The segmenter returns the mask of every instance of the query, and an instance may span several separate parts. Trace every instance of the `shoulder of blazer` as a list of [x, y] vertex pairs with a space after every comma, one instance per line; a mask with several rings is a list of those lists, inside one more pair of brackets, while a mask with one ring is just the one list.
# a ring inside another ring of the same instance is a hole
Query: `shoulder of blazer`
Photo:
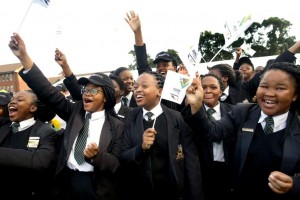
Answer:
[[50, 126], [52, 125], [45, 123], [38, 120], [36, 120], [36, 123], [35, 123], [31, 132], [30, 135], [41, 136], [45, 133], [48, 132], [52, 131], [53, 133], [57, 132]]

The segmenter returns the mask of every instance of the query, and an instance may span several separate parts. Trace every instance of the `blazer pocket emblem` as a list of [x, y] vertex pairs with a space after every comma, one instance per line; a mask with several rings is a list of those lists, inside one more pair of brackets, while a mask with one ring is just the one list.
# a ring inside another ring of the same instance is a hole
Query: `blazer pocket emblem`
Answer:
[[247, 128], [242, 128], [242, 131], [247, 132], [252, 132], [253, 134], [254, 130], [255, 129]]
[[178, 147], [177, 151], [176, 160], [182, 160], [184, 157], [182, 146], [183, 145], [179, 144]]
[[28, 143], [27, 146], [29, 148], [37, 148], [38, 146], [40, 137], [29, 137]]

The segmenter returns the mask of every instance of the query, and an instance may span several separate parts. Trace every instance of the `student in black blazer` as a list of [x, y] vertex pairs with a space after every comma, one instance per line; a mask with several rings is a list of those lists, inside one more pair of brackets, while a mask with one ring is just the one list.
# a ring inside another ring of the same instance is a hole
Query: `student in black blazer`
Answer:
[[[126, 87], [122, 79], [119, 77], [112, 74], [111, 75], [110, 73], [109, 78], [111, 78], [114, 85], [116, 101], [116, 104], [114, 108], [118, 116], [121, 121], [125, 122], [127, 117], [129, 114], [133, 109], [133, 107], [129, 107], [124, 105], [121, 103], [121, 99], [126, 89]], [[134, 97], [133, 98], [134, 100]]]
[[127, 105], [124, 104], [124, 100], [123, 103], [122, 101], [123, 105], [130, 107], [135, 107], [137, 106], [133, 93], [133, 87], [134, 81], [132, 73], [130, 69], [125, 67], [120, 67], [116, 69], [111, 73], [114, 75], [120, 77], [123, 81], [126, 87], [125, 88], [124, 94], [123, 94], [122, 98], [126, 98], [127, 100]]
[[[122, 150], [120, 155], [120, 159], [127, 173], [128, 177], [125, 181], [126, 192], [125, 196], [129, 199], [161, 199], [167, 197], [170, 199], [203, 199], [199, 158], [198, 152], [192, 137], [192, 133], [190, 129], [181, 117], [179, 112], [170, 109], [160, 104], [160, 98], [162, 93], [163, 83], [163, 77], [155, 72], [146, 72], [139, 76], [134, 86], [134, 93], [138, 106], [132, 110], [126, 121], [123, 140]], [[147, 117], [147, 112], [152, 112], [152, 117]]]
[[[65, 55], [61, 50], [57, 49], [55, 51], [55, 59], [57, 63], [61, 66], [65, 75], [64, 83], [69, 91], [73, 99], [77, 101], [82, 100], [81, 89], [83, 88], [78, 84], [77, 79], [74, 75], [68, 63]], [[126, 118], [126, 117], [133, 108], [131, 107], [126, 106], [121, 103], [121, 98], [125, 92], [126, 88], [125, 84], [121, 78], [112, 74], [108, 75], [112, 80], [114, 87], [115, 93], [116, 103], [114, 107], [119, 119], [124, 122]]]
[[[82, 93], [82, 101], [72, 103], [52, 85], [39, 69], [33, 62], [27, 53], [24, 42], [18, 34], [14, 33], [9, 44], [12, 51], [22, 64], [23, 68], [19, 73], [23, 79], [45, 104], [55, 111], [67, 124], [64, 134], [64, 139], [58, 160], [56, 173], [59, 179], [59, 183], [65, 186], [65, 191], [70, 199], [116, 199], [116, 184], [117, 172], [120, 164], [118, 159], [121, 142], [121, 136], [123, 132], [123, 123], [115, 117], [115, 113], [113, 109], [115, 104], [114, 87], [111, 80], [107, 75], [100, 73], [94, 74], [87, 78], [79, 78], [78, 83], [84, 86]], [[88, 130], [88, 135], [86, 145], [82, 145], [85, 149], [75, 155], [83, 157], [83, 164], [76, 160], [74, 153], [77, 139], [79, 134], [83, 128], [86, 115], [91, 115], [91, 119], [87, 120], [90, 124]]]
[[[212, 200], [224, 198], [229, 197], [230, 184], [229, 177], [229, 155], [232, 148], [233, 142], [231, 138], [226, 138], [222, 140], [210, 140], [201, 136], [203, 135], [195, 133], [194, 135], [196, 139], [196, 143], [199, 150], [202, 175], [203, 179], [203, 189], [204, 195], [206, 200]], [[221, 79], [217, 76], [213, 74], [206, 74], [201, 77], [201, 82], [203, 89], [204, 94], [203, 101], [204, 106], [207, 113], [212, 109], [213, 113], [211, 114], [212, 120], [218, 120], [222, 118], [225, 114], [233, 109], [234, 105], [220, 102], [219, 99], [224, 89], [224, 86]]]
[[[234, 197], [233, 199], [257, 199], [262, 196], [267, 199], [300, 199], [300, 179], [299, 175], [300, 171], [300, 122], [298, 114], [299, 106], [299, 102], [300, 66], [284, 62], [279, 62], [271, 65], [265, 70], [256, 93], [257, 100], [258, 104], [238, 104], [233, 110], [217, 121], [211, 121], [207, 119], [203, 104], [203, 91], [200, 80], [196, 79], [192, 85], [188, 88], [186, 96], [190, 104], [181, 112], [185, 120], [196, 133], [213, 140], [231, 137], [234, 139], [234, 147], [232, 163], [232, 175], [233, 185], [232, 189]], [[273, 125], [270, 121], [274, 121]]]
[[[142, 32], [141, 27], [141, 22], [139, 16], [134, 11], [130, 11], [130, 14], [127, 14], [127, 18], [125, 18], [126, 21], [134, 33], [135, 38], [135, 42], [134, 49], [136, 54], [136, 58], [138, 74], [140, 75], [144, 72], [148, 72], [153, 70], [152, 69], [149, 64], [148, 61], [147, 57], [148, 57], [146, 49], [146, 45], [143, 40]], [[163, 51], [157, 54], [155, 59], [153, 62], [156, 66], [156, 72], [165, 77], [167, 76], [168, 71], [172, 71], [176, 72], [177, 68], [177, 63], [176, 61], [170, 53]], [[162, 99], [162, 104], [163, 104], [169, 108], [177, 111], [181, 111], [184, 106], [184, 101], [182, 104], [178, 104], [174, 102], [168, 100]]]
[[[1, 182], [0, 180], [1, 195], [9, 199], [32, 199], [36, 200], [52, 199], [52, 185], [54, 178], [54, 170], [52, 166], [55, 162], [55, 155], [56, 131], [52, 129], [50, 125], [41, 121], [35, 117], [39, 107], [37, 96], [31, 91], [22, 90], [15, 93], [7, 105], [9, 109], [9, 117], [0, 117], [0, 172]], [[18, 125], [15, 129], [15, 125]]]

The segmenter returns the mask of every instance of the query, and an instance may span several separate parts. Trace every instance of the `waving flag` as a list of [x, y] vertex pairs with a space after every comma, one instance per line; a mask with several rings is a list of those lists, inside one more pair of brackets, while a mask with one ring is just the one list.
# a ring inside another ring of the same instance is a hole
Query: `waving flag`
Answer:
[[33, 0], [33, 2], [38, 4], [46, 8], [49, 6], [50, 2], [50, 0]]
[[240, 37], [241, 34], [245, 31], [252, 25], [253, 21], [251, 15], [251, 14], [244, 16], [243, 18], [235, 22], [231, 23], [230, 23], [226, 21], [224, 27], [225, 29], [223, 34], [225, 39], [225, 43], [224, 48], [228, 47], [229, 46]]
[[184, 98], [186, 93], [186, 89], [190, 86], [193, 80], [193, 78], [186, 75], [180, 74], [169, 70], [166, 77], [162, 93], [162, 95], [161, 99], [165, 99], [176, 103], [179, 104], [181, 104]]

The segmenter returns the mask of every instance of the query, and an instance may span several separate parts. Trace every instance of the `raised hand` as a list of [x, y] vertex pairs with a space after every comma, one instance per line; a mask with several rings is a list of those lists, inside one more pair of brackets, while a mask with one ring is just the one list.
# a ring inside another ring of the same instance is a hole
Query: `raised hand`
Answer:
[[8, 46], [10, 46], [9, 47], [15, 56], [19, 59], [23, 66], [25, 70], [29, 70], [33, 65], [33, 62], [27, 53], [25, 44], [23, 40], [18, 33], [13, 33], [13, 36], [12, 34], [11, 39]]
[[129, 25], [133, 31], [134, 32], [140, 31], [141, 29], [141, 23], [139, 17], [134, 11], [130, 11], [129, 15], [128, 13], [126, 13], [127, 19], [126, 17], [124, 18], [125, 20]]
[[55, 54], [55, 60], [61, 67], [65, 75], [65, 77], [69, 77], [72, 73], [72, 72], [68, 64], [67, 59], [65, 55], [62, 51], [57, 48], [56, 47]]
[[61, 53], [63, 52], [61, 51], [57, 48], [56, 47], [55, 54], [55, 60], [62, 68], [66, 65], [68, 64], [67, 61], [65, 54]]
[[201, 79], [198, 75], [198, 77], [194, 79], [192, 84], [187, 88], [186, 93], [186, 100], [189, 105], [190, 105], [192, 114], [193, 114], [199, 110], [202, 106], [203, 96], [203, 90], [201, 82]]

